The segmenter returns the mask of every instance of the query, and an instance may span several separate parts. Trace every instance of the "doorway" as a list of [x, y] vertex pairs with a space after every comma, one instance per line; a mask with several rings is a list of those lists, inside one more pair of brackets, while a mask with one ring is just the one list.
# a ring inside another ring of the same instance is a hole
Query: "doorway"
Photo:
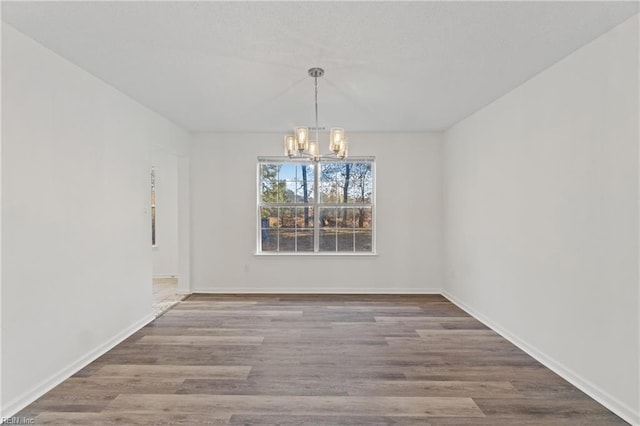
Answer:
[[152, 153], [151, 184], [151, 235], [153, 299], [152, 304], [154, 316], [159, 316], [183, 298], [184, 294], [178, 294], [178, 286], [180, 278], [180, 201], [179, 174], [180, 159], [177, 155], [163, 151], [157, 150]]

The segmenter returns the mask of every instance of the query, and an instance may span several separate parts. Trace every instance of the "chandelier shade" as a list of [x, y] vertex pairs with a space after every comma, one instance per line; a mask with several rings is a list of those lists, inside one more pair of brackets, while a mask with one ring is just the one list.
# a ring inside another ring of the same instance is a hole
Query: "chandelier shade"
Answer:
[[[329, 135], [329, 147], [330, 153], [326, 154], [320, 154], [319, 145], [319, 132], [320, 128], [318, 124], [318, 78], [324, 75], [324, 69], [315, 67], [308, 70], [308, 75], [314, 78], [315, 96], [315, 127], [311, 128], [307, 127], [296, 127], [293, 135], [286, 135], [284, 138], [284, 149], [285, 155], [291, 158], [297, 157], [308, 158], [317, 161], [323, 158], [331, 158], [344, 159], [348, 154], [348, 139], [343, 128], [331, 128]], [[315, 140], [310, 139], [310, 130], [314, 130], [315, 136]]]

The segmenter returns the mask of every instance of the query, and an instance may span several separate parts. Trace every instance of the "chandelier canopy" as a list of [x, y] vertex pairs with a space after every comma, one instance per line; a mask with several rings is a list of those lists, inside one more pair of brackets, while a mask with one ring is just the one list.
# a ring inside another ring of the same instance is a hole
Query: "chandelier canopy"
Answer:
[[[348, 145], [348, 141], [343, 128], [331, 128], [329, 136], [329, 147], [330, 153], [321, 155], [319, 152], [319, 132], [321, 129], [318, 124], [318, 78], [324, 76], [324, 69], [317, 67], [313, 67], [308, 70], [308, 75], [314, 78], [315, 94], [315, 127], [296, 127], [293, 135], [286, 135], [284, 138], [284, 147], [285, 155], [291, 158], [297, 157], [310, 158], [315, 161], [319, 161], [322, 158], [334, 158], [343, 159], [347, 157]], [[310, 140], [310, 130], [313, 130], [315, 134], [315, 140]]]

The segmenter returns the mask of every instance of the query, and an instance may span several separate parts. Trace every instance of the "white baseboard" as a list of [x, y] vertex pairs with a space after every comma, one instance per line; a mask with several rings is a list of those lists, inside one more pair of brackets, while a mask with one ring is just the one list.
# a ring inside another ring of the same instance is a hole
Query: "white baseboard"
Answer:
[[195, 293], [212, 294], [442, 294], [442, 289], [438, 288], [418, 289], [378, 288], [373, 289], [349, 288], [334, 289], [320, 288], [305, 288], [304, 290], [299, 287], [293, 288], [268, 289], [260, 288], [245, 288], [238, 286], [239, 287], [221, 288], [198, 288], [192, 289], [191, 294]]
[[560, 376], [626, 421], [633, 425], [640, 426], [640, 413], [636, 412], [630, 407], [613, 397], [603, 390], [553, 358], [529, 344], [524, 340], [518, 337], [506, 328], [495, 322], [446, 291], [442, 291], [442, 295], [463, 310], [486, 325], [493, 330], [551, 370]]
[[13, 416], [21, 410], [61, 383], [127, 338], [150, 322], [156, 318], [152, 314], [148, 314], [93, 350], [89, 352], [24, 393], [10, 401], [3, 407], [0, 413], [0, 418], [9, 418]]

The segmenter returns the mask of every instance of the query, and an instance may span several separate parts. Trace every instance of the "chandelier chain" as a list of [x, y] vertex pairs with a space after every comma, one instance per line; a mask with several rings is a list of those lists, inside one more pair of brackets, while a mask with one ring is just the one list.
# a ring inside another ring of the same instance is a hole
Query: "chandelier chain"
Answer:
[[319, 129], [318, 128], [318, 81], [317, 83], [318, 77], [316, 76], [318, 75], [314, 76], [315, 88], [315, 126], [316, 142], [317, 144], [319, 140], [318, 133]]

